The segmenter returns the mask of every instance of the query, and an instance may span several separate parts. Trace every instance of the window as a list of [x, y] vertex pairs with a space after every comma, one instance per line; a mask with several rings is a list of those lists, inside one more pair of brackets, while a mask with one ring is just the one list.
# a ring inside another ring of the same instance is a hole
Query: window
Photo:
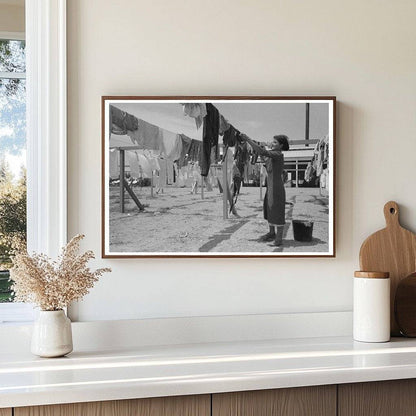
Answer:
[[16, 35], [14, 39], [5, 39], [0, 36], [0, 299], [1, 303], [12, 301], [8, 269], [10, 265], [10, 255], [15, 247], [21, 244], [26, 244], [26, 65], [25, 42]]
[[[26, 56], [27, 78], [21, 64], [6, 71], [0, 70], [2, 85], [11, 82], [19, 85], [20, 91], [26, 90], [26, 122], [27, 212], [27, 246], [29, 251], [42, 252], [55, 258], [61, 248], [66, 242], [66, 82], [66, 0], [48, 0], [48, 2], [38, 1], [25, 1]], [[3, 301], [0, 305], [0, 323], [28, 322], [34, 318], [34, 311], [31, 305]], [[13, 41], [22, 41], [25, 37], [21, 34], [0, 33], [0, 40]], [[18, 172], [20, 168], [19, 152], [18, 148], [14, 148], [10, 157], [14, 157], [13, 169]], [[0, 146], [0, 156], [4, 149]]]

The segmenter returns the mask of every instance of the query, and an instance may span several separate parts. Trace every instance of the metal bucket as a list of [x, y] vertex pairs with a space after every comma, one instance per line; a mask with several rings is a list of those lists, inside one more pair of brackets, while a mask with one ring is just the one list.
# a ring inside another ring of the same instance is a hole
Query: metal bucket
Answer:
[[294, 239], [297, 241], [306, 242], [311, 242], [312, 240], [313, 228], [314, 223], [312, 221], [298, 220], [292, 220], [293, 231], [294, 235]]

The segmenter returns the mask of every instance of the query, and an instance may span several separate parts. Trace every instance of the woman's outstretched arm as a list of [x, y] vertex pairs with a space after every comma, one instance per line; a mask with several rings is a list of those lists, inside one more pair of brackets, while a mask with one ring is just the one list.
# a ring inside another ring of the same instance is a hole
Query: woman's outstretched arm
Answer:
[[262, 147], [254, 141], [244, 134], [240, 134], [242, 135], [240, 136], [243, 140], [244, 141], [248, 142], [253, 149], [256, 153], [262, 156], [273, 158], [278, 158], [281, 154], [282, 153], [278, 150], [274, 150], [270, 151]]

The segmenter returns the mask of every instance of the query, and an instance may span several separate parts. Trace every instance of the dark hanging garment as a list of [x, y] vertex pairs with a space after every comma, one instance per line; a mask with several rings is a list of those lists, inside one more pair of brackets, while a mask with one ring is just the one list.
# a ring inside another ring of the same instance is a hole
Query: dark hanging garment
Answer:
[[237, 140], [237, 136], [239, 132], [231, 125], [230, 125], [229, 129], [225, 131], [223, 137], [223, 141], [224, 145], [228, 147], [232, 147], [235, 146]]
[[126, 113], [111, 105], [110, 106], [110, 130], [112, 134], [121, 135], [125, 135], [127, 134], [127, 130], [124, 125], [124, 121], [126, 114]]
[[127, 132], [127, 130], [134, 131], [138, 129], [138, 119], [134, 116], [111, 105], [110, 108], [111, 116], [111, 120], [113, 124], [123, 131]]
[[191, 144], [188, 151], [188, 155], [186, 159], [186, 163], [189, 162], [195, 162], [200, 160], [201, 156], [201, 146], [202, 148], [201, 142], [193, 139], [191, 139]]
[[256, 164], [258, 160], [258, 156], [260, 156], [256, 153], [251, 153], [250, 156], [251, 164], [254, 165]]
[[231, 126], [225, 118], [221, 115], [220, 114], [219, 130], [219, 134], [222, 136]]
[[244, 169], [250, 158], [248, 147], [246, 142], [241, 142], [237, 140], [236, 149], [236, 151], [234, 155], [234, 159], [237, 166], [242, 176], [244, 175]]
[[215, 154], [218, 154], [218, 147], [219, 127], [220, 115], [217, 109], [211, 103], [207, 103], [206, 106], [207, 114], [204, 118], [202, 149], [200, 160], [201, 176], [207, 176], [208, 174], [211, 162], [211, 151], [215, 146]]
[[189, 154], [190, 146], [191, 148], [192, 139], [183, 134], [180, 134], [180, 135], [182, 142], [182, 148], [180, 156], [177, 163], [178, 163], [178, 168], [182, 168], [187, 162], [187, 155]]
[[129, 131], [134, 131], [138, 129], [138, 119], [134, 116], [130, 114], [126, 113], [125, 124], [126, 129]]

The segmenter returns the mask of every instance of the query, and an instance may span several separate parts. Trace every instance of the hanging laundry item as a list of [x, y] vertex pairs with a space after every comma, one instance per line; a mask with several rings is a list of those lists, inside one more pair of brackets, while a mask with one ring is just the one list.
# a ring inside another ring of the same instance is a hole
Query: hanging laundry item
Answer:
[[243, 143], [247, 146], [248, 146], [247, 142], [243, 141], [242, 137], [241, 139], [241, 134], [238, 130], [237, 132], [236, 137], [236, 142], [240, 144], [244, 144]]
[[176, 185], [181, 188], [184, 187], [185, 187], [185, 180], [184, 175], [181, 170], [178, 169]]
[[162, 138], [162, 145], [161, 152], [168, 158], [170, 154], [174, 148], [176, 143], [177, 135], [177, 134], [161, 128], [159, 128], [159, 133]]
[[109, 167], [110, 173], [110, 179], [116, 179], [118, 178], [120, 173], [119, 170], [119, 151], [116, 149], [110, 149]]
[[324, 138], [325, 146], [325, 155], [324, 155], [326, 163], [328, 163], [329, 155], [329, 137], [327, 134]]
[[253, 179], [253, 175], [255, 171], [256, 166], [253, 165], [249, 163], [245, 166], [243, 181], [246, 182], [248, 182], [252, 177]]
[[250, 153], [250, 157], [251, 165], [255, 165], [257, 163], [259, 156], [257, 153]]
[[235, 146], [237, 139], [238, 132], [231, 124], [228, 129], [224, 132], [223, 138], [223, 142], [225, 146], [231, 147]]
[[309, 183], [311, 182], [313, 178], [315, 173], [315, 168], [314, 170], [312, 162], [313, 161], [309, 162], [305, 171], [305, 177], [304, 177], [306, 182]]
[[164, 187], [167, 185], [167, 159], [165, 158], [159, 158], [158, 162], [159, 162], [160, 169], [159, 174], [159, 186], [163, 188]]
[[202, 145], [201, 142], [194, 139], [191, 139], [191, 144], [188, 151], [188, 154], [186, 162], [190, 162], [190, 161], [194, 162], [198, 162], [201, 156], [202, 149]]
[[137, 157], [139, 164], [140, 168], [141, 176], [144, 177], [150, 178], [152, 174], [152, 170], [151, 165], [148, 158], [142, 153], [140, 151], [136, 151]]
[[157, 176], [153, 176], [153, 187], [156, 188], [156, 189], [160, 187], [160, 185], [159, 176], [155, 175]]
[[215, 106], [208, 102], [206, 105], [207, 114], [204, 119], [203, 134], [202, 151], [200, 159], [201, 175], [206, 177], [208, 174], [211, 162], [211, 149], [215, 147], [217, 152], [218, 148], [219, 122], [219, 113]]
[[155, 150], [162, 151], [164, 143], [163, 142], [163, 135], [159, 127], [147, 122], [143, 120], [138, 120], [138, 129], [134, 131], [129, 130], [127, 133], [134, 142], [135, 144], [139, 146], [143, 149]]
[[224, 187], [228, 187], [229, 188], [232, 181], [233, 161], [234, 157], [232, 149], [226, 148], [224, 151], [223, 159], [222, 164], [223, 162], [222, 169], [224, 169], [226, 165], [227, 167], [227, 171], [225, 172], [226, 180], [226, 184], [223, 183], [224, 173], [222, 170], [216, 170], [216, 174], [215, 176], [217, 180], [217, 183], [221, 193], [223, 192]]
[[192, 167], [191, 174], [191, 175], [193, 179], [193, 183], [197, 182], [198, 183], [202, 182], [201, 181], [201, 177], [199, 163], [197, 162], [195, 162]]
[[175, 142], [173, 147], [167, 155], [169, 159], [173, 160], [172, 161], [178, 161], [182, 153], [182, 140], [181, 135], [177, 134], [175, 136]]
[[222, 136], [231, 126], [228, 122], [223, 116], [224, 115], [220, 115], [219, 130], [219, 134]]
[[320, 178], [320, 187], [323, 188], [324, 188], [329, 191], [330, 184], [329, 177], [329, 172], [327, 168], [325, 168], [322, 173], [321, 177]]
[[123, 135], [127, 134], [127, 130], [119, 128], [117, 125], [113, 124], [111, 124], [111, 133], [115, 135]]
[[236, 151], [234, 155], [234, 158], [236, 165], [240, 172], [241, 176], [243, 176], [245, 166], [249, 160], [250, 157], [247, 144], [246, 142], [242, 142], [237, 141], [236, 147]]
[[185, 166], [190, 147], [191, 147], [192, 139], [183, 134], [180, 134], [181, 142], [182, 142], [181, 153], [178, 160], [178, 167], [181, 168]]
[[324, 166], [325, 150], [325, 143], [322, 141], [319, 142], [319, 147], [318, 151], [317, 160], [316, 164], [317, 164], [316, 172], [317, 176], [320, 176], [322, 174]]
[[229, 186], [232, 180], [232, 174], [234, 162], [234, 155], [232, 150], [230, 149], [229, 149], [226, 156], [227, 156], [227, 178], [228, 184]]
[[241, 174], [240, 169], [235, 165], [237, 164], [233, 164], [232, 171], [232, 189], [233, 205], [235, 206], [237, 202], [237, 199], [239, 195], [243, 178]]
[[314, 154], [313, 158], [314, 168], [316, 169], [317, 166], [316, 163], [318, 156], [320, 143], [318, 142], [317, 142], [314, 148]]
[[181, 105], [183, 105], [183, 110], [184, 114], [195, 119], [197, 129], [199, 129], [201, 126], [203, 122], [204, 117], [207, 115], [207, 111], [206, 106], [204, 103], [186, 103]]
[[172, 160], [170, 159], [166, 159], [167, 175], [167, 182], [170, 186], [171, 185], [174, 183], [174, 164]]
[[120, 135], [112, 134], [110, 135], [109, 146], [111, 148], [120, 147], [124, 147], [135, 146], [135, 144], [132, 140], [128, 135]]
[[123, 111], [112, 105], [110, 105], [110, 113], [111, 123], [118, 127], [120, 129], [125, 132], [129, 130], [134, 131], [138, 129], [138, 119], [134, 116]]
[[181, 168], [181, 171], [183, 175], [185, 186], [188, 187], [192, 186], [193, 179], [191, 176], [191, 165], [189, 164]]
[[160, 168], [158, 161], [158, 158], [152, 153], [148, 150], [145, 150], [143, 153], [144, 155], [147, 159], [150, 167], [152, 171], [156, 171], [161, 169]]
[[152, 170], [156, 171], [160, 170], [160, 166], [158, 160], [156, 156], [152, 155], [152, 157], [149, 161], [150, 165], [152, 169]]
[[141, 177], [142, 175], [138, 158], [136, 152], [132, 151], [127, 151], [126, 154], [127, 158], [127, 162], [130, 168], [130, 175], [131, 177], [136, 179]]

